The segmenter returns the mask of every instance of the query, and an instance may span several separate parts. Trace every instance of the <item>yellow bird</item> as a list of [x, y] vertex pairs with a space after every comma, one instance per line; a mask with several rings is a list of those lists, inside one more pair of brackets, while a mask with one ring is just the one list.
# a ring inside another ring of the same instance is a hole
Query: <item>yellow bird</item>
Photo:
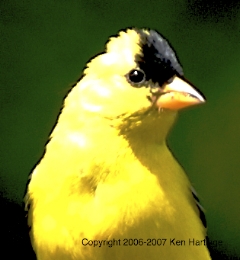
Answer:
[[204, 216], [196, 196], [184, 171], [173, 156], [166, 143], [166, 137], [176, 118], [177, 110], [193, 105], [204, 103], [204, 97], [184, 78], [182, 68], [173, 50], [161, 34], [153, 30], [132, 28], [121, 32], [116, 36], [110, 38], [105, 51], [94, 58], [87, 64], [82, 77], [67, 95], [56, 125], [51, 134], [42, 158], [32, 173], [25, 199], [30, 229], [31, 242], [38, 260], [144, 260], [148, 259], [153, 260], [202, 260], [211, 259], [206, 243], [206, 230], [200, 218]]

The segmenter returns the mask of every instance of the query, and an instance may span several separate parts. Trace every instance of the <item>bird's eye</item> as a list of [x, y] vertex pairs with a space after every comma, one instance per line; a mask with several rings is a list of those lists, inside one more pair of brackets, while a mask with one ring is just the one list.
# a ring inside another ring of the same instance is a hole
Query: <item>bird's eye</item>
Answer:
[[145, 79], [145, 73], [141, 70], [133, 69], [135, 70], [131, 70], [128, 75], [128, 80], [131, 82], [136, 84], [137, 83], [142, 83]]

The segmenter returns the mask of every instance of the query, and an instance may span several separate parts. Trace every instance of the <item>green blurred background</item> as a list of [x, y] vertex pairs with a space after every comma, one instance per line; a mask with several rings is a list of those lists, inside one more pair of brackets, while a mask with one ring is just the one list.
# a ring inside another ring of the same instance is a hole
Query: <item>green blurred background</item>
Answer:
[[68, 90], [80, 76], [85, 64], [90, 58], [103, 50], [106, 41], [110, 35], [116, 34], [119, 30], [130, 26], [147, 27], [160, 31], [174, 47], [184, 68], [185, 76], [203, 92], [208, 102], [203, 106], [181, 112], [179, 119], [169, 137], [169, 143], [174, 153], [186, 170], [205, 208], [209, 228], [208, 233], [211, 241], [222, 241], [222, 245], [211, 248], [217, 259], [240, 259], [240, 106], [240, 1], [212, 1], [178, 0], [147, 1], [61, 0], [56, 1], [50, 0], [0, 0], [0, 7], [0, 65], [0, 173], [1, 215], [1, 234], [6, 242], [1, 245], [2, 249], [10, 244], [12, 249], [7, 259], [16, 259], [14, 254], [27, 254], [23, 249], [22, 219], [20, 221], [22, 199], [29, 174], [43, 153], [45, 144], [58, 114], [64, 97]]

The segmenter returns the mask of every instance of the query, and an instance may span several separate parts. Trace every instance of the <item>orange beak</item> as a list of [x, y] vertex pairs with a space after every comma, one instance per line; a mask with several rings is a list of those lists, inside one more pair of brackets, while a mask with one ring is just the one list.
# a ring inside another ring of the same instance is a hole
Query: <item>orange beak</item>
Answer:
[[200, 104], [205, 102], [205, 101], [204, 97], [187, 82], [176, 76], [175, 76], [173, 80], [170, 84], [166, 84], [163, 89], [156, 101], [155, 104], [160, 108], [165, 108], [173, 110], [177, 110], [190, 106]]

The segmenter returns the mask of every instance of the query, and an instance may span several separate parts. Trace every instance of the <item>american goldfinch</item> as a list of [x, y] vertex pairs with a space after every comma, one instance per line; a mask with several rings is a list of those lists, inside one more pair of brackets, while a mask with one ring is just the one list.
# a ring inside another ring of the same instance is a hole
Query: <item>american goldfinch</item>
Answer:
[[200, 260], [211, 259], [206, 244], [206, 230], [200, 217], [203, 216], [202, 209], [184, 171], [173, 156], [166, 143], [166, 137], [176, 118], [177, 111], [185, 107], [203, 103], [205, 98], [184, 78], [182, 68], [172, 48], [164, 37], [155, 30], [130, 28], [120, 32], [117, 36], [110, 38], [104, 52], [95, 57], [87, 64], [82, 77], [70, 91], [64, 101], [64, 105], [48, 141], [43, 157], [32, 172], [25, 199], [28, 215], [31, 241], [38, 260], [124, 260], [169, 259]]

